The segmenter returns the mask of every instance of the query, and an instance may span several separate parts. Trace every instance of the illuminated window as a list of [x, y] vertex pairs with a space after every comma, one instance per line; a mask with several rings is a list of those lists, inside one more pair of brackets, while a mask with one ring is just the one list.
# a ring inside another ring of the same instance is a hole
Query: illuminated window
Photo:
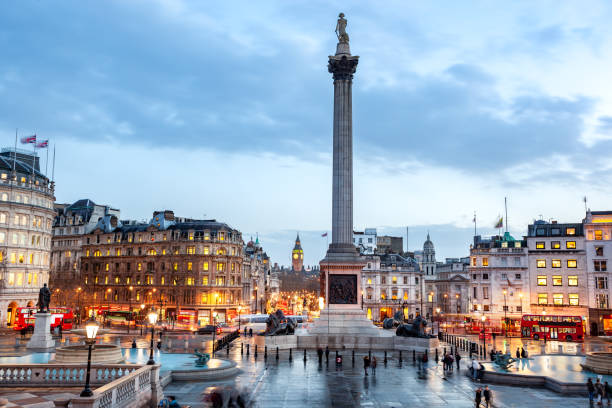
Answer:
[[538, 275], [540, 276], [537, 276], [537, 285], [540, 286], [547, 286], [547, 276], [542, 275]]
[[225, 281], [224, 278], [225, 277], [216, 277], [215, 282], [216, 285], [219, 286], [223, 286]]
[[224, 264], [222, 263], [217, 263], [217, 271], [223, 271], [224, 269]]
[[573, 259], [568, 259], [567, 262], [567, 267], [570, 268], [577, 268], [577, 260]]
[[203, 265], [203, 269], [204, 271], [208, 271], [209, 269], [209, 264], [208, 262], [204, 262]]
[[568, 276], [568, 286], [578, 286], [578, 276]]
[[233, 272], [235, 269], [235, 264], [233, 263], [231, 263], [231, 271]]
[[578, 306], [579, 304], [579, 295], [577, 294], [570, 294], [568, 295], [569, 299], [569, 304], [573, 306]]
[[536, 249], [545, 249], [545, 242], [536, 242]]
[[109, 265], [107, 262], [105, 265], [105, 271], [109, 271]]
[[508, 243], [507, 241], [503, 241], [501, 244], [502, 249], [503, 248], [507, 248], [508, 247]]
[[204, 247], [204, 255], [208, 255], [210, 252], [210, 248], [208, 247]]
[[595, 233], [595, 240], [602, 240], [603, 235], [602, 230], [596, 230]]
[[148, 254], [148, 255], [153, 256], [157, 255], [157, 251], [154, 249], [149, 249]]
[[[65, 256], [69, 258], [71, 257], [71, 251], [65, 251]], [[32, 237], [32, 238], [34, 242], [34, 237]]]
[[207, 230], [204, 234], [204, 240], [210, 240], [210, 234]]
[[15, 283], [15, 274], [12, 272], [8, 274], [8, 285], [13, 286]]
[[553, 286], [562, 286], [562, 276], [552, 276]]
[[193, 240], [194, 238], [194, 236], [192, 232], [190, 232], [189, 235], [189, 240]]
[[474, 256], [472, 259], [471, 257], [471, 262], [472, 266], [476, 266], [477, 264], [477, 260]]
[[576, 249], [576, 241], [566, 241], [566, 248], [569, 249]]
[[165, 285], [165, 276], [161, 276], [161, 282], [160, 280], [161, 285]]
[[106, 275], [104, 280], [104, 284], [108, 284], [109, 281], [108, 276], [109, 275]]
[[186, 285], [190, 286], [194, 285], [194, 278], [192, 277], [187, 277], [186, 280]]
[[106, 256], [110, 256], [110, 249], [107, 249], [106, 252]]
[[575, 235], [576, 233], [576, 232], [575, 228], [567, 228], [566, 231], [566, 235]]
[[176, 271], [178, 270], [178, 265], [177, 263], [173, 263], [173, 270]]
[[192, 262], [188, 262], [187, 265], [187, 270], [190, 271], [192, 270]]
[[219, 241], [224, 241], [225, 239], [225, 233], [223, 232], [219, 232], [218, 237]]
[[559, 259], [553, 259], [551, 262], [552, 269], [553, 268], [561, 268], [561, 260]]
[[370, 278], [368, 278], [367, 281], [368, 284], [372, 284], [372, 279]]
[[381, 292], [381, 299], [384, 299], [382, 300], [386, 299], [386, 294], [385, 292]]
[[84, 256], [89, 257], [90, 256], [90, 252], [88, 248], [86, 251], [86, 255]]
[[395, 276], [392, 277], [392, 282], [393, 284], [397, 284], [397, 277]]
[[521, 248], [521, 242], [517, 241], [514, 243], [514, 247], [517, 248]]
[[403, 295], [403, 299], [406, 300], [408, 300], [408, 291], [404, 291]]
[[488, 266], [488, 258], [484, 257], [486, 258], [482, 258], [482, 266]]
[[122, 249], [118, 248], [116, 250], [116, 256], [121, 256], [121, 250]]
[[605, 260], [595, 260], [593, 261], [594, 265], [594, 271], [598, 272], [603, 271], [607, 271], [607, 261]]
[[23, 284], [23, 274], [21, 273], [17, 273], [17, 278], [16, 285], [18, 286], [22, 286]]
[[545, 293], [542, 293], [538, 294], [538, 304], [540, 305], [544, 305], [548, 304], [548, 295]]
[[208, 294], [206, 293], [202, 293], [201, 298], [201, 303], [204, 304], [208, 304]]
[[195, 248], [194, 246], [190, 246], [188, 247], [187, 248], [187, 253], [191, 255], [195, 254]]
[[537, 260], [536, 263], [537, 268], [545, 268], [546, 266], [546, 260], [545, 260], [539, 259], [541, 260]]
[[96, 250], [94, 253], [94, 257], [100, 257], [102, 254], [100, 250]]
[[556, 305], [563, 305], [563, 294], [553, 294], [553, 304]]
[[137, 270], [140, 271], [142, 270], [142, 265], [143, 264], [139, 263], [137, 265]]
[[207, 286], [209, 283], [209, 277], [207, 276], [203, 276], [202, 281], [202, 285]]
[[551, 242], [551, 248], [554, 249], [560, 249], [560, 241], [555, 241]]

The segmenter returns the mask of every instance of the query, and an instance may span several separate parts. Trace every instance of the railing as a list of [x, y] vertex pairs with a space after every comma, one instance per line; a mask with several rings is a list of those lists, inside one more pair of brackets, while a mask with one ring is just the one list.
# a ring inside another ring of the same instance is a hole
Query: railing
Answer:
[[74, 408], [116, 408], [150, 406], [156, 406], [162, 395], [162, 390], [159, 378], [159, 365], [145, 365], [126, 376], [105, 385], [95, 390], [92, 397], [79, 397], [71, 400], [70, 406]]
[[[78, 386], [83, 385], [85, 381], [86, 371], [85, 365], [73, 364], [0, 364], [0, 387], [33, 387], [58, 385], [63, 386]], [[127, 365], [116, 364], [114, 365], [93, 365], [91, 368], [91, 374], [90, 381], [92, 385], [101, 385], [109, 383], [130, 375], [142, 367], [141, 365]]]
[[215, 352], [216, 351], [220, 350], [224, 347], [230, 343], [235, 339], [239, 337], [239, 333], [237, 329], [216, 341], [213, 346]]

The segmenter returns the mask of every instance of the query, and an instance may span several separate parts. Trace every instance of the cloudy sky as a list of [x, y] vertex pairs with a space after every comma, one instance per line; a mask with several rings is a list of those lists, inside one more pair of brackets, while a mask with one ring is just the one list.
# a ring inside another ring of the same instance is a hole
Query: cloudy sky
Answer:
[[580, 221], [584, 215], [583, 195], [592, 209], [610, 209], [612, 114], [612, 6], [606, 1], [515, 1], [503, 4], [488, 1], [386, 2], [290, 1], [207, 2], [172, 0], [5, 2], [0, 6], [0, 134], [4, 146], [12, 146], [16, 127], [21, 135], [36, 133], [58, 148], [55, 172], [57, 201], [68, 203], [84, 197], [120, 208], [125, 218], [148, 219], [153, 210], [168, 208], [183, 216], [214, 218], [228, 222], [248, 236], [257, 234], [274, 261], [287, 265], [297, 230], [301, 233], [307, 264], [316, 264], [324, 255], [325, 239], [320, 237], [331, 225], [331, 165], [332, 79], [327, 70], [327, 56], [335, 51], [334, 27], [339, 10], [347, 14], [352, 53], [361, 56], [354, 82], [355, 228], [378, 227], [382, 233], [405, 234], [405, 226], [410, 226], [409, 249], [420, 248], [429, 229], [440, 257], [467, 256], [476, 210], [479, 232], [488, 235], [508, 196], [510, 229], [517, 237], [525, 233], [527, 224], [538, 217], [568, 222]]

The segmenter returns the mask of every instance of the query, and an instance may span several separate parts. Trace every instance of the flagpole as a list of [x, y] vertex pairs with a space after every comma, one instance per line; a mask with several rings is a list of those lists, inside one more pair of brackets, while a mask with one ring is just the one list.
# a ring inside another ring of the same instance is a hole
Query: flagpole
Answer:
[[506, 232], [508, 232], [508, 218], [507, 201], [507, 197], [504, 198], [505, 204], [505, 213], [506, 217], [505, 222], [506, 228]]
[[54, 145], [53, 159], [52, 166], [52, 178], [51, 180], [53, 183], [54, 179], [55, 162], [55, 151], [56, 153], [55, 147], [55, 143]]
[[477, 226], [476, 211], [474, 211], [474, 216], [473, 220], [474, 224], [474, 236], [478, 235], [477, 234]]
[[47, 150], [46, 155], [45, 172], [45, 176], [48, 177], [48, 158], [49, 154], [48, 141], [47, 144], [46, 148]]

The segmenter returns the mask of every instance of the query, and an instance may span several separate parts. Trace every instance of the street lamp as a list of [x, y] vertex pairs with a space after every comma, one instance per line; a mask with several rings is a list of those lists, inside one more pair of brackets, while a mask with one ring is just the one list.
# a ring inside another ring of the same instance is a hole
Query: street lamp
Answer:
[[88, 357], [86, 377], [86, 381], [85, 386], [83, 390], [80, 394], [81, 397], [90, 397], [93, 395], [93, 391], [90, 388], [90, 379], [91, 359], [92, 349], [95, 343], [97, 333], [99, 326], [97, 322], [93, 316], [86, 322], [86, 343], [88, 346]]
[[509, 336], [508, 335], [508, 329], [507, 310], [507, 299], [506, 294], [507, 296], [507, 292], [504, 288], [503, 292], [504, 298], [504, 321], [505, 333], [505, 337]]
[[438, 307], [436, 308], [436, 312], [438, 315], [438, 329], [437, 331], [439, 335], [440, 331], [440, 307]]
[[238, 334], [240, 334], [241, 324], [241, 306], [239, 306], [237, 307], [238, 317], [238, 324], [239, 322]]
[[448, 294], [446, 292], [444, 295], [444, 300], [443, 304], [444, 312], [448, 312], [446, 303], [447, 303]]
[[216, 327], [217, 312], [213, 312], [212, 314], [213, 320], [213, 335], [212, 348], [212, 352], [211, 354], [214, 359], [215, 345], [216, 337], [217, 325]]
[[486, 316], [483, 314], [481, 317], [482, 326], [483, 342], [483, 344], [486, 352], [486, 337], [485, 326]]
[[[107, 291], [107, 304], [108, 308], [105, 315], [105, 322], [107, 321], [108, 317], [110, 314], [110, 298], [111, 288], [107, 288], [106, 293]], [[108, 325], [109, 327], [110, 325], [110, 319]]]
[[158, 314], [156, 313], [154, 309], [147, 316], [149, 321], [151, 325], [151, 332], [150, 353], [150, 357], [147, 363], [147, 365], [154, 365], [155, 363], [153, 354], [154, 340], [154, 328], [158, 318]]
[[363, 311], [363, 298], [364, 300], [363, 295], [364, 293], [362, 288], [361, 293], [361, 308]]
[[429, 294], [431, 301], [430, 299], [431, 304], [431, 308], [432, 320], [433, 322], [433, 316], [434, 312], [433, 305], [433, 300], [434, 294], [435, 293], [431, 292]]
[[127, 332], [129, 335], [130, 331], [130, 319], [132, 316], [132, 300], [133, 286], [129, 286], [128, 291], [129, 289], [129, 302], [128, 319]]

